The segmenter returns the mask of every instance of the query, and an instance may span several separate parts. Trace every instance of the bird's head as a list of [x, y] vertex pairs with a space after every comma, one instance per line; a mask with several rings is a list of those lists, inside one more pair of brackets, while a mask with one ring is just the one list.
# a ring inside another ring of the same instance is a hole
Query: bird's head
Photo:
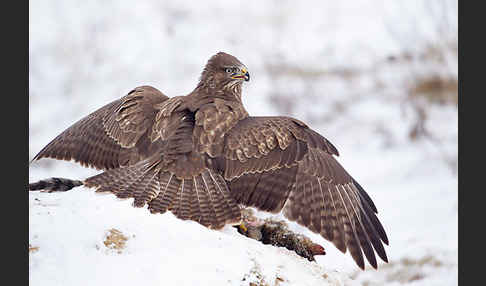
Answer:
[[200, 82], [206, 86], [213, 87], [230, 88], [241, 85], [245, 81], [250, 81], [250, 75], [246, 66], [240, 62], [237, 58], [229, 54], [223, 52], [219, 52], [211, 57], [208, 61], [201, 76]]

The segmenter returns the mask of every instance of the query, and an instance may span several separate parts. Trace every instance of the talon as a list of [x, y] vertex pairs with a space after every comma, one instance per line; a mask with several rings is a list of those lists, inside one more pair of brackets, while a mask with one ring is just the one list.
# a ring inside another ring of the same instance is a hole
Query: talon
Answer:
[[244, 222], [242, 222], [238, 225], [233, 225], [233, 227], [235, 227], [238, 231], [238, 232], [242, 234], [246, 234], [248, 230], [248, 228], [246, 227]]
[[249, 231], [248, 230], [244, 223], [242, 222], [239, 226], [239, 228], [243, 230], [245, 232]]

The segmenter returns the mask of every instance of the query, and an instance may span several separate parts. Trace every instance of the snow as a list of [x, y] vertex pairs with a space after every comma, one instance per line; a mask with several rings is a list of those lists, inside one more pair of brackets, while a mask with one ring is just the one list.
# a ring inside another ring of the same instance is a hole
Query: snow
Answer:
[[[303, 233], [326, 248], [326, 256], [316, 256], [316, 262], [310, 262], [285, 249], [265, 245], [240, 235], [230, 225], [219, 231], [207, 229], [194, 222], [177, 220], [172, 214], [152, 215], [145, 209], [132, 208], [130, 200], [120, 200], [111, 195], [100, 195], [82, 186], [66, 193], [29, 193], [29, 243], [40, 249], [29, 254], [29, 281], [36, 285], [161, 285], [245, 285], [262, 279], [271, 285], [457, 285], [458, 268], [457, 147], [457, 105], [431, 105], [428, 109], [426, 126], [435, 139], [410, 140], [408, 133], [417, 115], [405, 99], [407, 85], [419, 77], [433, 73], [457, 79], [457, 55], [445, 54], [442, 61], [427, 62], [418, 57], [400, 64], [389, 64], [385, 58], [406, 52], [414, 54], [431, 43], [442, 48], [448, 39], [457, 39], [457, 3], [452, 1], [426, 5], [421, 1], [394, 2], [378, 1], [232, 1], [137, 1], [88, 1], [78, 2], [30, 0], [29, 7], [29, 154], [31, 158], [54, 137], [82, 117], [140, 85], [152, 85], [171, 97], [186, 94], [192, 90], [207, 59], [219, 50], [236, 55], [250, 69], [251, 81], [244, 86], [243, 102], [251, 115], [289, 115], [300, 119], [330, 140], [340, 151], [339, 161], [365, 188], [374, 201], [390, 241], [386, 249], [390, 263], [380, 263], [378, 269], [359, 270], [348, 252], [344, 255], [321, 237], [292, 222], [291, 229]], [[81, 179], [99, 172], [70, 162], [43, 159], [30, 165], [29, 182], [50, 177]], [[107, 230], [116, 228], [128, 237], [126, 248], [119, 253], [106, 248], [103, 243]], [[289, 104], [281, 103], [291, 95], [299, 99]], [[283, 216], [258, 213], [261, 217]], [[437, 23], [447, 23], [446, 30]]]
[[[150, 215], [146, 209], [133, 208], [129, 200], [119, 200], [110, 195], [100, 195], [89, 191], [79, 190], [55, 195], [44, 193], [37, 193], [31, 196], [29, 205], [30, 213], [30, 243], [39, 247], [38, 251], [31, 254], [30, 265], [30, 281], [39, 285], [126, 285], [142, 283], [150, 285], [221, 285], [247, 285], [251, 281], [257, 281], [256, 275], [252, 275], [252, 269], [256, 268], [266, 281], [272, 283], [278, 277], [286, 282], [280, 285], [344, 285], [345, 281], [351, 283], [350, 279], [332, 269], [328, 270], [316, 264], [312, 264], [286, 249], [263, 245], [259, 242], [242, 236], [232, 226], [226, 226], [222, 231], [209, 230], [195, 222], [179, 220], [170, 213], [162, 215]], [[103, 240], [105, 233], [112, 228], [116, 228], [128, 237], [126, 248], [120, 254], [104, 247]]]

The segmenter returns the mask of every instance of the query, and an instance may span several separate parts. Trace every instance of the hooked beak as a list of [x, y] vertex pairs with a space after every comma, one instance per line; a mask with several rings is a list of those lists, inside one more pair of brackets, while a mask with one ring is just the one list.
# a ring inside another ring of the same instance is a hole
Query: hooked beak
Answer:
[[246, 68], [242, 68], [240, 72], [238, 73], [233, 74], [232, 77], [234, 79], [245, 79], [243, 80], [248, 81], [250, 80], [250, 76]]
[[247, 71], [244, 75], [245, 77], [245, 81], [249, 81], [250, 79], [250, 75]]

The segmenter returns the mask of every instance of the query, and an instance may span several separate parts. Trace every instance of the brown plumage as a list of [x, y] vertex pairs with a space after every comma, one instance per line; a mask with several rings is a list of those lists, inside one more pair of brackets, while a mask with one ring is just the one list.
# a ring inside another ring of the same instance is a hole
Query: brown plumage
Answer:
[[157, 111], [154, 106], [169, 98], [155, 88], [148, 86], [142, 86], [134, 89], [125, 96], [106, 105], [78, 121], [59, 135], [40, 151], [33, 159], [50, 158], [65, 160], [74, 160], [85, 166], [103, 170], [110, 169], [132, 164], [145, 158], [159, 148], [162, 142], [151, 142], [152, 129]]
[[173, 212], [178, 218], [194, 220], [210, 228], [220, 228], [226, 224], [239, 222], [241, 216], [239, 205], [256, 207], [261, 210], [276, 213], [282, 211], [287, 218], [305, 226], [330, 241], [342, 252], [349, 251], [360, 268], [364, 269], [363, 253], [373, 268], [377, 267], [375, 251], [382, 260], [388, 260], [382, 243], [388, 244], [388, 238], [377, 216], [377, 210], [370, 197], [333, 157], [339, 153], [329, 141], [298, 120], [288, 117], [250, 117], [241, 102], [241, 84], [250, 79], [247, 69], [239, 60], [228, 54], [220, 52], [209, 59], [195, 89], [188, 95], [169, 98], [151, 86], [138, 87], [125, 96], [103, 107], [79, 121], [58, 136], [35, 156], [34, 160], [47, 157], [64, 160], [75, 160], [83, 165], [105, 170], [100, 174], [85, 179], [83, 184], [100, 192], [110, 192], [121, 198], [134, 198], [134, 207], [146, 206], [153, 213]]

